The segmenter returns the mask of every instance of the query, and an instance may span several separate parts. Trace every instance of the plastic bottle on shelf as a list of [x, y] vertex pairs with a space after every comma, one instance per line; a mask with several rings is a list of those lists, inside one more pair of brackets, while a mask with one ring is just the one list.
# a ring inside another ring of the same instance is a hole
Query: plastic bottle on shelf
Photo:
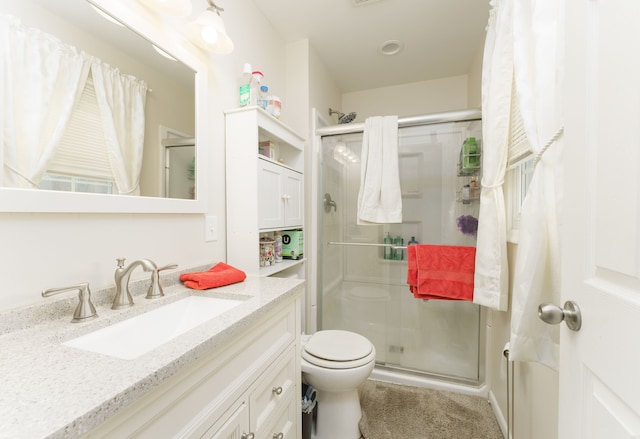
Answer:
[[[383, 258], [387, 260], [392, 259], [393, 259], [392, 254], [393, 254], [392, 249], [390, 246], [385, 246], [383, 249]], [[387, 232], [387, 234], [384, 238], [383, 242], [387, 245], [391, 245], [393, 244], [393, 240], [391, 237], [389, 232]]]
[[243, 107], [248, 105], [250, 101], [252, 76], [252, 71], [251, 64], [245, 63], [243, 68], [243, 72], [240, 80], [239, 93], [239, 106]]
[[259, 71], [252, 71], [252, 77], [250, 89], [250, 100], [249, 105], [258, 105], [258, 97], [260, 92], [261, 82], [264, 77], [263, 73]]
[[269, 114], [270, 114], [277, 119], [280, 119], [281, 115], [281, 108], [282, 104], [280, 98], [272, 95], [268, 97], [268, 101], [267, 110]]
[[268, 86], [264, 85], [261, 85], [259, 94], [258, 99], [258, 106], [263, 109], [265, 110], [267, 109], [268, 101]]
[[274, 235], [275, 245], [274, 244], [275, 263], [279, 263], [283, 261], [282, 248], [282, 237], [281, 232], [277, 231], [276, 231]]
[[410, 245], [417, 245], [418, 243], [418, 242], [415, 238], [415, 236], [412, 236], [407, 245], [409, 246]]
[[480, 164], [479, 148], [475, 137], [469, 137], [464, 141], [463, 146], [463, 168], [467, 171], [471, 171], [479, 168]]
[[466, 184], [468, 185], [464, 185], [462, 189], [462, 203], [465, 204], [470, 204], [470, 185]]
[[[403, 260], [404, 258], [404, 250], [400, 248], [394, 248], [393, 259], [396, 260]], [[398, 236], [393, 240], [394, 246], [403, 246], [404, 242], [404, 240], [402, 237]]]

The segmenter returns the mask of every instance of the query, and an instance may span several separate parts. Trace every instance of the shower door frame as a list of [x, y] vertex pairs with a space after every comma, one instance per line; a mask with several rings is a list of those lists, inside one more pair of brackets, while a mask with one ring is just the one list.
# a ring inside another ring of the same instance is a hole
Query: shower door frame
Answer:
[[[308, 250], [315, 256], [316, 262], [308, 277], [311, 288], [308, 289], [310, 296], [305, 307], [306, 323], [304, 327], [309, 334], [318, 330], [322, 315], [322, 289], [320, 271], [322, 264], [322, 247], [319, 243], [323, 242], [323, 237], [320, 216], [324, 210], [321, 189], [322, 170], [320, 165], [322, 152], [322, 138], [328, 136], [364, 132], [364, 123], [355, 123], [335, 125], [329, 125], [317, 110], [313, 108], [312, 115], [313, 151], [311, 167], [311, 214], [314, 219], [310, 242], [314, 242], [314, 248]], [[478, 383], [469, 383], [464, 380], [445, 378], [448, 383], [443, 383], [437, 375], [423, 376], [406, 371], [402, 376], [398, 377], [393, 368], [377, 365], [374, 374], [380, 375], [380, 379], [387, 379], [404, 384], [449, 389], [453, 388], [464, 393], [486, 396], [489, 388], [486, 383], [487, 335], [486, 319], [487, 315], [485, 308], [480, 306], [479, 350], [478, 355]], [[448, 112], [398, 118], [398, 128], [427, 125], [451, 122], [461, 122], [481, 119], [481, 112], [478, 108]]]

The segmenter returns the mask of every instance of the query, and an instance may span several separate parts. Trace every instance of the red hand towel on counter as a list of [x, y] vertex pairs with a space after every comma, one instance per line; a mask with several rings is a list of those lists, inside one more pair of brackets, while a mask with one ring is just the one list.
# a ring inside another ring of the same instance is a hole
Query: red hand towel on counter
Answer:
[[475, 247], [459, 246], [419, 245], [411, 245], [407, 247], [408, 265], [407, 282], [410, 286], [410, 290], [416, 298], [425, 299], [473, 300], [474, 275], [475, 267]]
[[221, 262], [219, 262], [206, 272], [185, 273], [180, 275], [180, 280], [189, 288], [201, 290], [214, 288], [223, 286], [244, 281], [246, 274], [242, 271], [236, 268]]

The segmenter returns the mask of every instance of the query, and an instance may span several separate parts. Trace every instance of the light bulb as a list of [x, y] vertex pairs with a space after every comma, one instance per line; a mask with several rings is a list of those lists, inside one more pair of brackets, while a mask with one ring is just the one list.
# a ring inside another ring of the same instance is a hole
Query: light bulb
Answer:
[[219, 37], [217, 32], [213, 27], [209, 26], [206, 26], [201, 29], [201, 35], [203, 40], [209, 44], [213, 44], [217, 42]]

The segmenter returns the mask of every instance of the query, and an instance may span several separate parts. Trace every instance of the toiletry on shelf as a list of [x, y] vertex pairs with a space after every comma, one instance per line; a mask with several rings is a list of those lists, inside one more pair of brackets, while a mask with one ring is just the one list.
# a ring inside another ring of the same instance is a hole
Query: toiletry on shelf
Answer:
[[404, 249], [400, 248], [396, 248], [403, 246], [404, 242], [403, 238], [399, 236], [397, 236], [393, 241], [394, 246], [393, 251], [393, 259], [396, 260], [403, 260], [404, 258]]
[[268, 101], [268, 86], [266, 85], [261, 85], [260, 88], [257, 102], [259, 107], [265, 110], [267, 109]]
[[280, 231], [276, 231], [274, 234], [274, 238], [275, 242], [274, 249], [275, 263], [279, 263], [283, 261], [282, 245], [282, 235]]
[[415, 238], [415, 236], [412, 236], [410, 241], [409, 239], [407, 246], [411, 245], [415, 245], [419, 243]]
[[275, 241], [268, 236], [262, 236], [259, 241], [260, 247], [260, 266], [264, 267], [273, 265], [275, 262], [275, 251], [274, 247]]
[[466, 185], [464, 185], [462, 189], [462, 203], [465, 204], [470, 204], [470, 185], [468, 184]]
[[387, 260], [393, 259], [393, 250], [391, 246], [393, 243], [393, 238], [391, 237], [389, 232], [387, 232], [386, 236], [385, 236], [383, 241], [386, 246], [383, 249], [383, 258]]
[[261, 82], [264, 76], [262, 72], [258, 71], [253, 71], [252, 76], [250, 88], [250, 98], [249, 105], [258, 105], [259, 94], [260, 92]]
[[476, 176], [472, 177], [469, 184], [470, 188], [470, 199], [478, 199], [479, 197], [477, 178], [475, 177]]
[[461, 151], [461, 168], [462, 172], [468, 174], [475, 171], [480, 168], [480, 151], [475, 137], [468, 137], [463, 143]]
[[284, 259], [292, 259], [294, 260], [301, 259], [303, 256], [304, 239], [303, 230], [288, 230], [282, 232], [282, 255]]
[[245, 63], [243, 68], [243, 72], [240, 80], [239, 91], [239, 105], [242, 107], [249, 105], [250, 101], [251, 88], [252, 72], [251, 64]]

